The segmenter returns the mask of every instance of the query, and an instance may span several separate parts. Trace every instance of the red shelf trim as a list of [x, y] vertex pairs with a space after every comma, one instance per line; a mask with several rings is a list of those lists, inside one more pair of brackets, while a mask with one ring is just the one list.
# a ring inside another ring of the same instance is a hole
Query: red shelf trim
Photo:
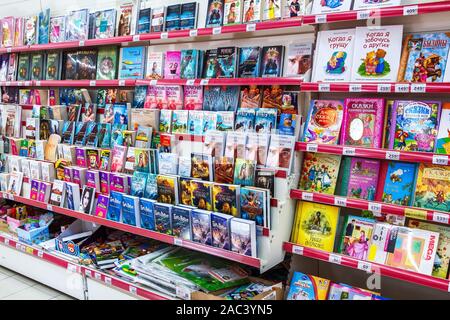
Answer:
[[442, 279], [392, 267], [381, 264], [360, 260], [347, 256], [306, 247], [301, 246], [293, 243], [285, 242], [283, 245], [283, 249], [287, 252], [292, 253], [319, 260], [330, 262], [330, 257], [339, 256], [340, 265], [360, 270], [364, 270], [359, 265], [360, 262], [364, 262], [365, 266], [370, 266], [371, 272], [381, 273], [381, 275], [424, 286], [427, 286], [439, 290], [449, 292], [449, 281], [445, 279]]

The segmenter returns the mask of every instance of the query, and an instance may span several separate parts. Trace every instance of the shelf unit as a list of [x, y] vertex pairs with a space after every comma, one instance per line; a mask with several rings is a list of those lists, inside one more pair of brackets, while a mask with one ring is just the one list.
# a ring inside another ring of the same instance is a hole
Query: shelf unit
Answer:
[[303, 256], [344, 266], [354, 269], [361, 270], [370, 273], [378, 273], [385, 276], [429, 287], [446, 292], [450, 292], [450, 282], [446, 279], [442, 279], [426, 275], [385, 265], [357, 259], [347, 256], [316, 249], [305, 247], [288, 242], [283, 244], [283, 249], [287, 252], [297, 255]]

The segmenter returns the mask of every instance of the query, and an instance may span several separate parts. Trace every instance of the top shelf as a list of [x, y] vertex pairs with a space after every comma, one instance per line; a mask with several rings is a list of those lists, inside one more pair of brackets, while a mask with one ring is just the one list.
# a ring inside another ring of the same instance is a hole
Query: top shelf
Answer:
[[129, 36], [116, 37], [105, 39], [94, 39], [37, 45], [0, 48], [0, 53], [21, 52], [26, 52], [99, 46], [112, 45], [118, 45], [141, 44], [152, 41], [164, 43], [170, 43], [180, 41], [188, 42], [199, 41], [204, 41], [203, 37], [218, 39], [223, 39], [224, 35], [230, 39], [241, 36], [245, 37], [274, 35], [286, 33], [300, 33], [299, 27], [317, 24], [348, 21], [353, 21], [380, 18], [396, 17], [418, 15], [450, 11], [450, 1], [440, 1], [438, 2], [382, 8], [378, 9], [360, 10], [356, 10], [326, 14], [308, 15], [302, 17], [296, 18], [237, 25], [211, 28], [201, 28], [189, 30], [181, 30], [165, 32], [158, 32]]

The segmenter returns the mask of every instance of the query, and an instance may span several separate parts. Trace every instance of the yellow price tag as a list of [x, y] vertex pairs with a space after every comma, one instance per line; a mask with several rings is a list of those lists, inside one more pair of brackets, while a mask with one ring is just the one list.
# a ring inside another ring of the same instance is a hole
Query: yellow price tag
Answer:
[[29, 254], [33, 254], [34, 253], [34, 249], [31, 247], [26, 247], [25, 250], [25, 252]]
[[405, 216], [409, 218], [411, 218], [423, 220], [427, 220], [427, 211], [422, 210], [418, 209], [410, 208], [405, 208]]

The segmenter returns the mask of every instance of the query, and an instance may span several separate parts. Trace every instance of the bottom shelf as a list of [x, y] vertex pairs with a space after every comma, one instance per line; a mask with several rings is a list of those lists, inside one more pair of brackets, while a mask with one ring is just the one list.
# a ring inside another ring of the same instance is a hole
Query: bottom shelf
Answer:
[[420, 285], [447, 292], [450, 292], [450, 284], [449, 280], [429, 276], [406, 270], [367, 261], [360, 260], [347, 256], [311, 248], [301, 246], [293, 243], [285, 242], [282, 248], [287, 252], [303, 256], [344, 266], [372, 273], [379, 273], [380, 275]]

